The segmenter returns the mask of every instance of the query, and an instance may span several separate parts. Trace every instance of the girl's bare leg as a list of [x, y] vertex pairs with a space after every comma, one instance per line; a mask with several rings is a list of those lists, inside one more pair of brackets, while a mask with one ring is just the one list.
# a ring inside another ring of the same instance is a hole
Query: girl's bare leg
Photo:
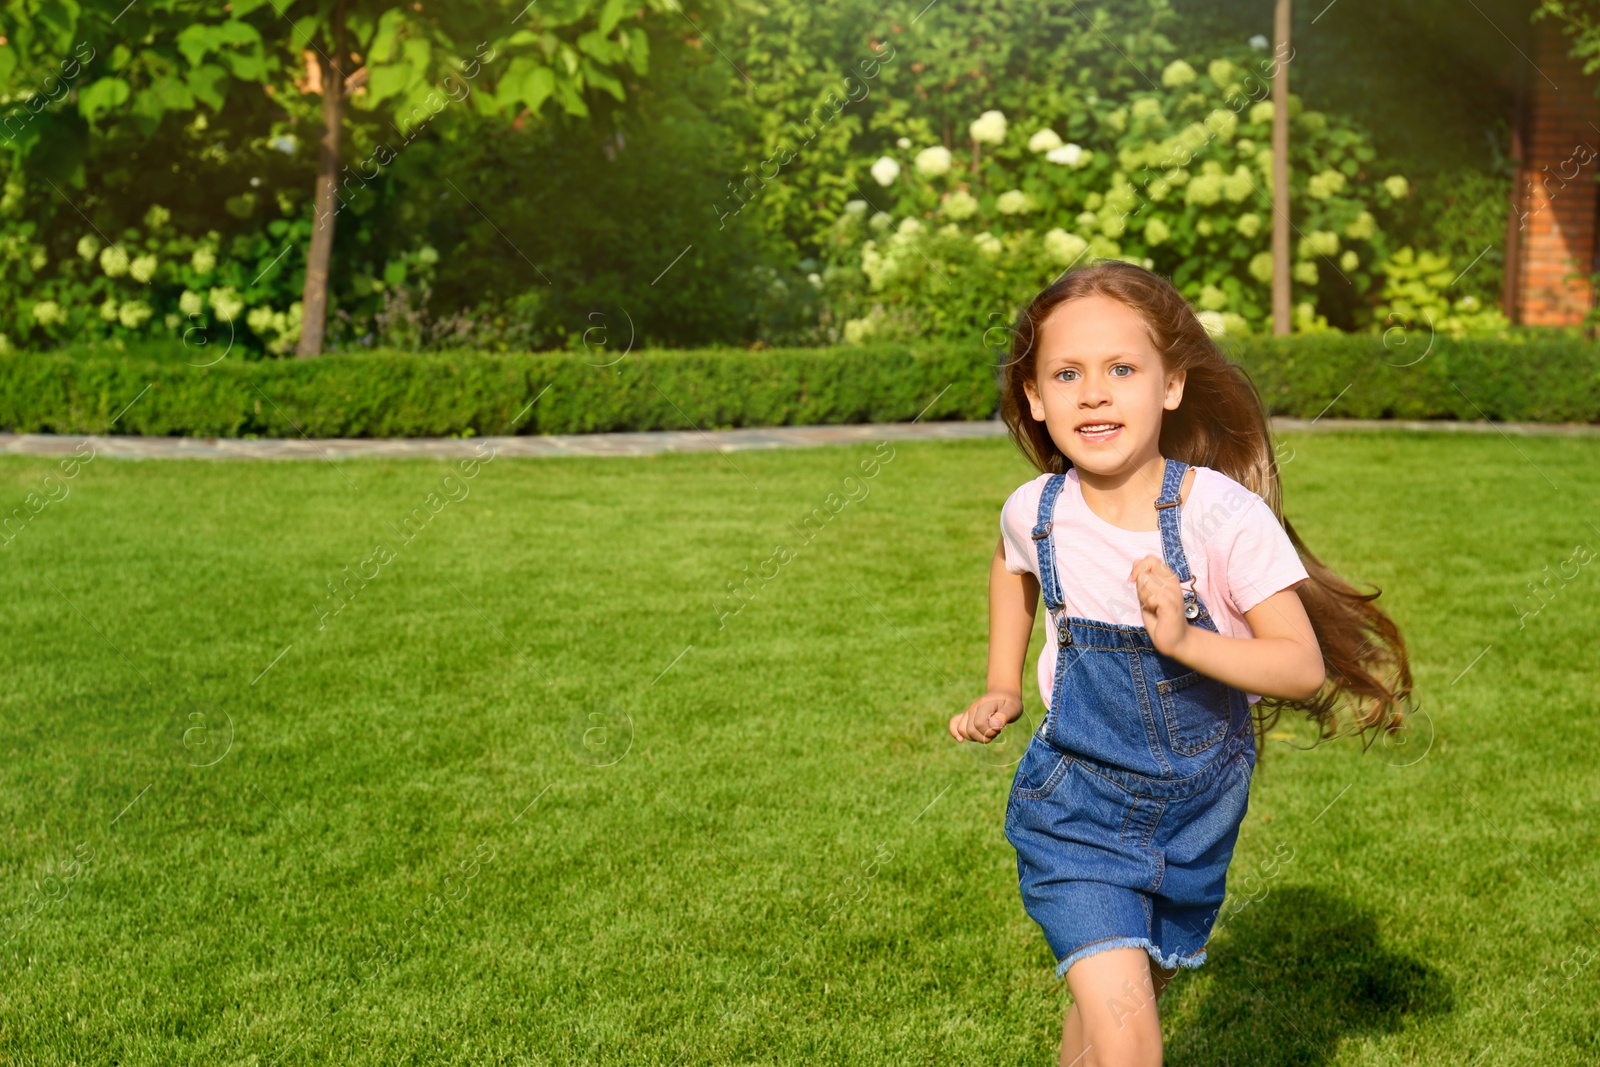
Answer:
[[1069, 1004], [1065, 1020], [1059, 1062], [1066, 1067], [1080, 1067], [1083, 1053], [1083, 1029], [1075, 1001]]
[[1157, 993], [1172, 976], [1153, 967], [1149, 954], [1142, 948], [1110, 949], [1081, 959], [1068, 970], [1066, 977], [1074, 1002], [1064, 1022], [1060, 1067], [1162, 1067], [1162, 1038], [1156, 1006]]

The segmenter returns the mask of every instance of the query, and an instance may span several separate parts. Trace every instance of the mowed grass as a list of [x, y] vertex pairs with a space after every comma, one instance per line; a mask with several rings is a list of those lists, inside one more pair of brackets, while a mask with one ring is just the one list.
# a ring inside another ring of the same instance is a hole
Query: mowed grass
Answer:
[[[404, 545], [392, 531], [452, 469], [434, 461], [237, 463], [93, 461], [1, 551], [0, 1062], [24, 1064], [1052, 1064], [1067, 996], [1041, 934], [1023, 911], [1002, 822], [1016, 750], [954, 745], [944, 726], [983, 686], [987, 572], [1002, 500], [1031, 473], [1006, 442], [900, 444], [870, 479], [857, 467], [875, 448], [488, 463]], [[1287, 512], [1316, 553], [1351, 579], [1376, 585], [1409, 638], [1423, 716], [1403, 744], [1323, 743], [1287, 718], [1259, 768], [1229, 883], [1234, 899], [1205, 967], [1179, 977], [1162, 1006], [1169, 1064], [1592, 1064], [1600, 1060], [1600, 742], [1597, 706], [1600, 564], [1567, 562], [1600, 544], [1600, 440], [1318, 433], [1285, 440]], [[13, 456], [0, 461], [0, 505], [20, 505], [57, 462]], [[347, 566], [377, 575], [319, 630], [326, 585]], [[833, 493], [838, 510], [807, 543], [795, 528]], [[737, 615], [726, 584], [767, 573]]]

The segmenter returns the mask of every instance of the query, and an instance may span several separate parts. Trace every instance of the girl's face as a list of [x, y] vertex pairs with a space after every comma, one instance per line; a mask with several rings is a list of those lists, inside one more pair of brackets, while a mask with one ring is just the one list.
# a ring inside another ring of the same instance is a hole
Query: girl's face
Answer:
[[1053, 441], [1080, 471], [1105, 476], [1131, 473], [1157, 456], [1163, 411], [1178, 408], [1182, 398], [1183, 374], [1168, 375], [1140, 314], [1116, 299], [1097, 294], [1070, 300], [1054, 308], [1040, 328], [1034, 379], [1023, 383], [1034, 419], [1044, 422]]

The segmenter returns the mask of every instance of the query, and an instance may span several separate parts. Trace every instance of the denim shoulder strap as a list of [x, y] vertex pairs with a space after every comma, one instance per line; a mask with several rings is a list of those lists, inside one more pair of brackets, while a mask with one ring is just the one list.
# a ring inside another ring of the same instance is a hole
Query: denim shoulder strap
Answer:
[[[1180, 493], [1183, 480], [1190, 466], [1186, 463], [1168, 458], [1166, 462], [1161, 492], [1156, 504], [1165, 561], [1182, 585], [1188, 586], [1184, 590], [1185, 616], [1192, 621], [1203, 615], [1180, 536]], [[1201, 619], [1202, 626], [1210, 621], [1207, 615]]]
[[1059, 611], [1063, 606], [1064, 602], [1056, 570], [1052, 532], [1054, 507], [1066, 480], [1065, 474], [1054, 474], [1046, 481], [1041, 495], [1036, 524], [1032, 531], [1036, 552], [1042, 596], [1048, 610], [1053, 613]]

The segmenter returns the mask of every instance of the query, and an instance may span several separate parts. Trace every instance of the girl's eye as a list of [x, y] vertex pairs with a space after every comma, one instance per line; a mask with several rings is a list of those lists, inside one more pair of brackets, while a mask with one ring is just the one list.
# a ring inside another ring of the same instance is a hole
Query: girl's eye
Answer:
[[[1135, 369], [1131, 365], [1119, 364], [1110, 369], [1112, 376], [1125, 378], [1131, 375]], [[1055, 378], [1062, 381], [1071, 381], [1077, 377], [1078, 372], [1072, 369], [1064, 369], [1056, 373]]]

